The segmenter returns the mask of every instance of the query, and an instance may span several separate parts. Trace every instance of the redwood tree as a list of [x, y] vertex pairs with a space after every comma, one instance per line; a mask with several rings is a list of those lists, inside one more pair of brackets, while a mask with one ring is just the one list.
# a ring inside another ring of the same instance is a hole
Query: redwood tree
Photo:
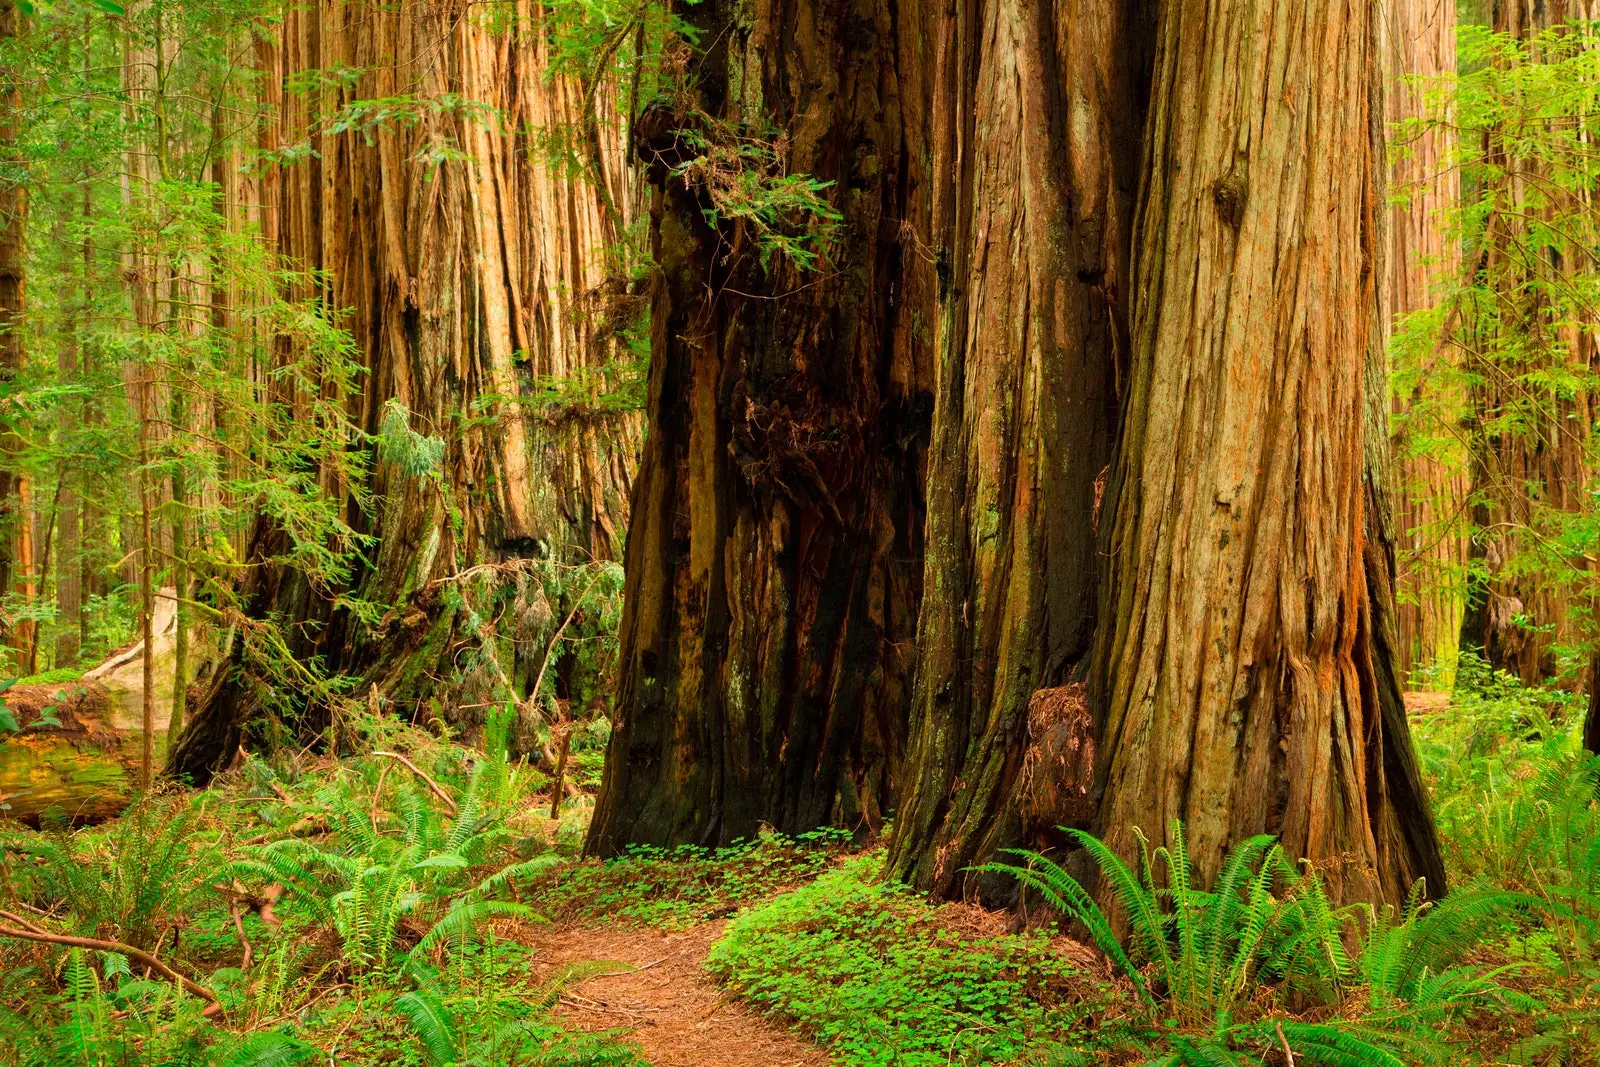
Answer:
[[[546, 11], [531, 4], [487, 15], [437, 0], [411, 0], [397, 5], [323, 3], [291, 9], [255, 53], [265, 95], [257, 146], [272, 161], [237, 194], [287, 261], [317, 272], [303, 283], [329, 307], [343, 309], [367, 371], [357, 392], [340, 397], [277, 382], [281, 402], [310, 411], [319, 399], [345, 404], [359, 426], [380, 439], [438, 442], [435, 456], [377, 449], [369, 485], [344, 487], [350, 523], [373, 544], [349, 589], [313, 589], [289, 567], [247, 569], [239, 593], [246, 616], [280, 618], [294, 654], [355, 678], [402, 714], [424, 716], [528, 695], [565, 602], [551, 604], [528, 563], [538, 557], [571, 566], [619, 556], [639, 428], [637, 415], [608, 394], [622, 388], [618, 331], [631, 323], [637, 301], [607, 262], [627, 224], [632, 200], [615, 114], [587, 119], [614, 98], [553, 69]], [[201, 778], [232, 755], [270, 690], [226, 657], [212, 672], [167, 768]], [[552, 158], [542, 139], [570, 128], [602, 127], [606, 132], [580, 174]], [[244, 548], [256, 560], [272, 559], [286, 537], [262, 520]], [[378, 606], [376, 623], [341, 608], [340, 594]], [[321, 77], [333, 69], [363, 71], [354, 82]]]
[[1112, 510], [1108, 591], [1096, 664], [1094, 703], [1102, 718], [1099, 821], [1111, 845], [1128, 855], [1135, 827], [1160, 839], [1173, 819], [1184, 820], [1191, 855], [1204, 878], [1213, 877], [1228, 846], [1258, 832], [1279, 834], [1288, 853], [1325, 865], [1332, 892], [1340, 899], [1399, 899], [1416, 876], [1444, 888], [1437, 843], [1402, 715], [1396, 713], [1391, 586], [1382, 547], [1381, 414], [1385, 409], [1379, 290], [1381, 279], [1382, 112], [1372, 5], [1319, 2], [1164, 6], [1160, 22], [1141, 200], [1134, 229], [1130, 402], [1106, 503]]
[[1117, 423], [1119, 358], [1126, 360], [1128, 261], [1153, 6], [1114, 0], [1078, 5], [1003, 1], [920, 8], [939, 86], [926, 131], [941, 181], [932, 187], [934, 232], [926, 240], [951, 277], [927, 311], [936, 394], [928, 476], [928, 528], [908, 769], [902, 779], [891, 868], [921, 886], [948, 894], [971, 863], [1019, 840], [1027, 745], [1056, 724], [1028, 717], [1034, 691], [1081, 680], [1093, 642], [1099, 566], [1095, 521]]
[[[1532, 685], [1557, 674], [1556, 646], [1584, 639], [1579, 618], [1589, 613], [1587, 583], [1570, 569], [1570, 561], [1528, 564], [1543, 549], [1550, 513], [1581, 513], [1592, 506], [1594, 407], [1590, 382], [1600, 367], [1600, 348], [1594, 329], [1578, 326], [1596, 314], [1580, 297], [1576, 308], [1567, 296], [1574, 274], [1591, 272], [1592, 240], [1580, 222], [1591, 214], [1592, 189], [1564, 190], [1559, 173], [1567, 162], [1527, 155], [1528, 124], [1505, 132], [1496, 125], [1483, 130], [1482, 202], [1495, 205], [1484, 225], [1472, 278], [1487, 295], [1468, 298], [1456, 341], [1471, 354], [1481, 382], [1474, 390], [1466, 429], [1471, 457], [1474, 568], [1460, 634], [1461, 647], [1479, 649], [1492, 666], [1517, 674]], [[1600, 18], [1597, 0], [1505, 0], [1492, 8], [1492, 29], [1529, 43], [1529, 59], [1540, 58], [1539, 35], [1575, 27], [1579, 38], [1593, 44], [1592, 21]], [[1564, 378], [1582, 383], [1577, 391], [1544, 387], [1541, 378]]]
[[[1455, 129], [1430, 114], [1429, 90], [1456, 69], [1456, 6], [1423, 0], [1392, 0], [1380, 22], [1385, 89], [1385, 119], [1392, 136], [1404, 138], [1393, 158], [1389, 184], [1394, 196], [1387, 227], [1384, 318], [1392, 328], [1409, 315], [1434, 307], [1461, 273], [1459, 238], [1451, 224], [1461, 193], [1461, 175], [1454, 161]], [[1469, 484], [1465, 451], [1452, 441], [1453, 426], [1436, 424], [1434, 409], [1444, 400], [1459, 405], [1458, 386], [1451, 384], [1448, 398], [1433, 395], [1460, 358], [1448, 336], [1431, 335], [1422, 364], [1401, 375], [1411, 383], [1393, 398], [1397, 417], [1396, 464], [1399, 481], [1394, 532], [1401, 559], [1397, 617], [1399, 666], [1403, 677], [1415, 668], [1454, 668], [1464, 604], [1459, 576], [1468, 556], [1466, 509]]]
[[[892, 6], [877, 0], [835, 5], [789, 0], [762, 7], [752, 21], [733, 0], [707, 0], [682, 11], [704, 49], [683, 51], [689, 87], [642, 118], [636, 145], [650, 172], [654, 280], [648, 431], [633, 502], [614, 727], [587, 849], [607, 855], [632, 842], [719, 844], [754, 833], [764, 823], [786, 831], [878, 820], [901, 749], [921, 549], [921, 466], [928, 401], [913, 342], [919, 299], [935, 275], [913, 207], [924, 187], [921, 145], [906, 134], [916, 93], [936, 91], [915, 64], [902, 64]], [[753, 217], [761, 202], [724, 195], [740, 187], [766, 197], [800, 174], [829, 185], [821, 191], [839, 217], [830, 237], [818, 207], [763, 223]], [[823, 256], [810, 272], [772, 243]]]
[[[10, 177], [0, 177], [0, 388], [10, 391], [22, 368], [23, 352], [22, 321], [25, 277], [27, 194], [25, 184]], [[0, 412], [0, 596], [10, 591], [17, 559], [13, 542], [29, 518], [16, 502], [23, 485], [14, 457], [21, 443], [13, 424], [21, 412]], [[13, 79], [21, 72], [0, 70], [0, 162], [10, 163], [16, 153], [21, 94]], [[24, 18], [13, 0], [0, 0], [0, 41], [21, 36]], [[9, 642], [13, 637], [9, 621], [4, 624], [4, 638]]]

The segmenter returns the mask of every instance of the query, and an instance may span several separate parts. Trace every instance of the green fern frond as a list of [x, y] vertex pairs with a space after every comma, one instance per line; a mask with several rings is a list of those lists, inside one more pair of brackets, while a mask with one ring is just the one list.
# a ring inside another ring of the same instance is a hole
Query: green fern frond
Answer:
[[439, 998], [431, 989], [424, 988], [405, 993], [395, 1000], [396, 1009], [407, 1018], [420, 1041], [429, 1064], [433, 1067], [447, 1067], [456, 1061], [457, 1044], [454, 1023]]
[[1258, 1040], [1269, 1046], [1285, 1041], [1300, 1061], [1325, 1067], [1412, 1067], [1386, 1048], [1339, 1026], [1290, 1020], [1277, 1020], [1257, 1025], [1255, 1032]]
[[1079, 882], [1052, 860], [1039, 853], [1022, 849], [1005, 850], [1028, 861], [1026, 866], [994, 862], [973, 867], [974, 872], [1009, 874], [1021, 884], [1038, 892], [1049, 905], [1083, 923], [1099, 948], [1135, 985], [1142, 999], [1150, 1002], [1151, 998], [1143, 976], [1126, 954], [1103, 912]]
[[228, 1053], [223, 1061], [224, 1067], [293, 1067], [308, 1062], [318, 1055], [319, 1051], [317, 1047], [290, 1035], [278, 1032], [252, 1034]]
[[545, 853], [522, 862], [506, 866], [485, 878], [469, 891], [469, 896], [485, 898], [494, 896], [509, 886], [527, 882], [561, 864], [562, 858], [555, 853]]
[[1102, 876], [1106, 878], [1119, 905], [1128, 913], [1133, 943], [1145, 957], [1155, 963], [1164, 981], [1170, 979], [1173, 963], [1168, 948], [1164, 920], [1153, 892], [1145, 887], [1153, 885], [1146, 839], [1136, 828], [1134, 833], [1140, 849], [1141, 865], [1145, 878], [1145, 885], [1141, 882], [1115, 852], [1091, 834], [1077, 830], [1068, 831], [1075, 841], [1088, 852], [1098, 865]]
[[459, 904], [436, 922], [411, 951], [410, 957], [421, 958], [446, 939], [457, 934], [465, 934], [487, 919], [497, 916], [515, 917], [530, 922], [547, 921], [525, 905], [502, 901], [480, 900]]

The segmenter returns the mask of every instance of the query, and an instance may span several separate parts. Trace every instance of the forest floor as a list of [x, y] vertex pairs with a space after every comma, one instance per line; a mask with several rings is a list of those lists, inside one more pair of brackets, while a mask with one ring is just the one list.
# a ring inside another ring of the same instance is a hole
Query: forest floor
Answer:
[[[540, 982], [563, 987], [555, 1014], [570, 1028], [593, 1033], [622, 1030], [624, 1038], [637, 1042], [655, 1067], [821, 1067], [834, 1061], [824, 1052], [787, 1029], [749, 1011], [727, 995], [707, 975], [703, 966], [712, 945], [720, 938], [725, 921], [715, 920], [676, 931], [608, 926], [530, 927], [517, 939], [535, 951], [535, 971]], [[599, 964], [613, 964], [594, 973]]]
[[[1306, 928], [1299, 900], [1322, 900], [1334, 939], [1362, 939], [1360, 954], [1318, 950], [1307, 967], [1265, 973], [1257, 959], [1237, 960], [1243, 927], [1166, 973], [1153, 961], [1142, 973], [1154, 994], [1035, 909], [1016, 914], [934, 901], [884, 877], [884, 844], [833, 828], [787, 837], [771, 832], [718, 849], [639, 847], [608, 861], [581, 858], [605, 737], [585, 733], [567, 768], [586, 790], [548, 819], [550, 781], [540, 771], [384, 718], [362, 724], [374, 752], [246, 760], [199, 792], [168, 786], [101, 824], [74, 828], [66, 805], [40, 829], [0, 818], [0, 905], [0, 955], [0, 1067], [136, 1062], [234, 1067], [326, 1063], [347, 1067], [882, 1067], [1113, 1067], [1135, 1063], [1400, 1067], [1435, 1062], [1471, 1067], [1600, 1067], [1600, 761], [1579, 749], [1583, 697], [1475, 674], [1453, 694], [1408, 694], [1416, 741], [1458, 891], [1439, 905], [1375, 919], [1327, 906], [1318, 883], [1291, 881], [1259, 898], [1280, 945]], [[191, 996], [134, 974], [115, 947], [97, 954], [59, 948], [112, 933], [211, 987]], [[1173, 977], [1256, 967], [1233, 1006], [1172, 999]], [[50, 692], [58, 732], [85, 733], [87, 717]], [[47, 714], [21, 694], [15, 706], [25, 729]], [[1172, 950], [1175, 912], [1152, 919]], [[1140, 883], [1160, 913], [1170, 897]]]

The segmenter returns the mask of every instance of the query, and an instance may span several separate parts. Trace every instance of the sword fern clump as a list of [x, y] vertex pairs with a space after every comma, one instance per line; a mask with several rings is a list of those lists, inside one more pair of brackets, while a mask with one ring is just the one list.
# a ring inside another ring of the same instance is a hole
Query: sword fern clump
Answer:
[[[1254, 1063], [1266, 1049], [1291, 1049], [1298, 1062], [1336, 1067], [1398, 1067], [1428, 1060], [1437, 1051], [1428, 1031], [1450, 1014], [1490, 997], [1524, 1008], [1533, 1002], [1494, 983], [1495, 972], [1484, 974], [1452, 964], [1485, 926], [1525, 899], [1508, 894], [1464, 896], [1438, 906], [1422, 905], [1420, 883], [1398, 924], [1389, 910], [1375, 915], [1363, 906], [1334, 907], [1316, 870], [1298, 870], [1271, 836], [1251, 837], [1228, 853], [1212, 890], [1198, 887], [1181, 823], [1173, 821], [1170, 847], [1153, 848], [1138, 829], [1136, 867], [1131, 867], [1101, 840], [1081, 831], [1067, 831], [1094, 861], [1128, 927], [1126, 948], [1088, 890], [1055, 861], [1035, 851], [1013, 850], [1022, 863], [993, 862], [976, 869], [1010, 875], [1054, 907], [1080, 922], [1150, 1010], [1164, 1017], [1167, 1049], [1150, 1064], [1198, 1067]], [[1368, 988], [1368, 1019], [1307, 1021], [1287, 1013], [1290, 1005], [1338, 1006], [1358, 985]], [[1346, 947], [1353, 942], [1365, 944], [1358, 957]]]
[[[318, 805], [326, 814], [330, 832], [324, 844], [293, 836], [268, 843], [224, 867], [222, 876], [285, 886], [316, 920], [330, 923], [339, 934], [346, 966], [356, 974], [387, 972], [404, 956], [424, 954], [452, 938], [464, 938], [477, 924], [496, 916], [538, 919], [525, 905], [490, 898], [544, 857], [505, 867], [474, 883], [468, 876], [472, 868], [485, 862], [505, 836], [505, 814], [500, 801], [506, 765], [489, 760], [473, 767], [466, 790], [448, 824], [428, 798], [409, 786], [399, 789], [396, 810], [380, 823], [372, 810], [356, 804], [348, 794], [333, 787], [318, 794]], [[409, 924], [418, 935], [411, 949], [401, 952], [402, 930]]]

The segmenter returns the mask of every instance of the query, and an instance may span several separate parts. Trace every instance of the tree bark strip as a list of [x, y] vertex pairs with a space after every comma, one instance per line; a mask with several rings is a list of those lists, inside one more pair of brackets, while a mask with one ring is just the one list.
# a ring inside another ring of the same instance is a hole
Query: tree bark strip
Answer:
[[936, 330], [936, 401], [929, 471], [928, 532], [911, 746], [891, 860], [892, 871], [940, 894], [952, 892], [964, 868], [1019, 839], [1018, 798], [1033, 692], [1079, 679], [1094, 639], [1098, 577], [1096, 514], [1117, 424], [1117, 382], [1127, 350], [1128, 256], [1152, 31], [1149, 7], [1138, 3], [1031, 4], [977, 1], [925, 12], [946, 97], [932, 108], [935, 169], [952, 179], [934, 188], [936, 231], [930, 243], [951, 277], [926, 315]]
[[1135, 826], [1161, 841], [1172, 819], [1184, 820], [1191, 857], [1205, 880], [1215, 876], [1227, 847], [1255, 833], [1277, 833], [1288, 853], [1322, 864], [1336, 900], [1399, 900], [1415, 876], [1444, 889], [1428, 808], [1398, 809], [1387, 752], [1410, 750], [1402, 720], [1385, 715], [1380, 682], [1393, 676], [1392, 649], [1373, 630], [1392, 626], [1392, 588], [1375, 583], [1366, 545], [1383, 516], [1371, 514], [1368, 427], [1372, 378], [1382, 383], [1378, 285], [1381, 281], [1381, 90], [1372, 6], [1329, 0], [1303, 5], [1269, 1], [1167, 6], [1162, 12], [1142, 188], [1134, 241], [1131, 390], [1122, 442], [1106, 499], [1114, 514], [1107, 601], [1091, 699], [1102, 720], [1099, 821], [1109, 844], [1130, 856]]
[[[906, 232], [912, 186], [925, 182], [920, 161], [901, 147], [908, 88], [899, 79], [893, 11], [879, 0], [824, 7], [807, 0], [760, 0], [747, 11], [729, 0], [710, 0], [683, 11], [707, 49], [692, 57], [690, 106], [653, 108], [640, 123], [637, 149], [652, 169], [651, 226], [655, 260], [649, 423], [633, 504], [614, 729], [587, 850], [607, 856], [634, 842], [721, 844], [754, 834], [764, 824], [792, 833], [828, 823], [875, 824], [881, 817], [902, 748], [922, 519], [920, 487], [927, 401], [906, 316], [928, 267], [907, 270], [917, 244]], [[704, 193], [668, 172], [689, 150], [682, 131], [708, 129], [721, 138], [773, 128], [788, 171], [835, 183], [826, 195], [844, 217], [827, 263], [809, 275], [779, 256], [763, 267], [748, 226], [706, 221]]]

